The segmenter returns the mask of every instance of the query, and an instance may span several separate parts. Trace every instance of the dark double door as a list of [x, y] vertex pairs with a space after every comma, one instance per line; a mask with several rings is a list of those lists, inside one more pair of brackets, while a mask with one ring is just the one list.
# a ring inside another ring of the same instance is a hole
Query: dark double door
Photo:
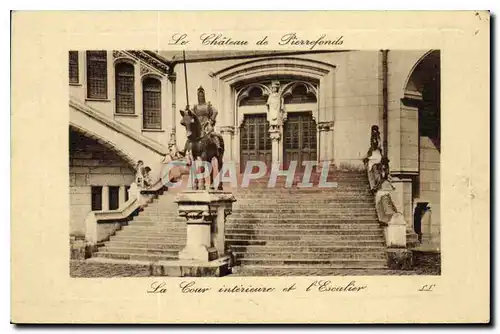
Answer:
[[[297, 161], [297, 170], [303, 169], [302, 161], [316, 161], [317, 157], [317, 145], [316, 124], [312, 117], [311, 113], [303, 112], [299, 113], [289, 113], [286, 121], [284, 125], [282, 146], [283, 152], [283, 168], [288, 168], [291, 161]], [[272, 161], [272, 143], [269, 132], [269, 125], [265, 114], [257, 114], [253, 115], [246, 115], [241, 128], [240, 143], [240, 169], [242, 173], [245, 169], [247, 162], [256, 160], [265, 162], [269, 173]]]
[[289, 165], [292, 161], [297, 161], [297, 170], [301, 170], [305, 167], [302, 165], [303, 161], [316, 161], [317, 157], [317, 131], [316, 124], [312, 117], [311, 113], [302, 112], [300, 113], [289, 113], [286, 121], [284, 125], [283, 142], [283, 168], [288, 169]]
[[241, 128], [240, 141], [240, 168], [241, 172], [244, 172], [248, 161], [260, 161], [265, 162], [269, 171], [272, 161], [272, 143], [269, 132], [269, 124], [266, 117], [266, 114], [255, 114], [251, 115], [245, 115], [245, 118]]

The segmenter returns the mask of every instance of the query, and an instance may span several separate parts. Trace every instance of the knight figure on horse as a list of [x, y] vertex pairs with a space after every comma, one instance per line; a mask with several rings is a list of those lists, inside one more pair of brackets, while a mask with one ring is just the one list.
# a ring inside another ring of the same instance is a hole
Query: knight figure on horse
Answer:
[[[222, 159], [224, 151], [224, 143], [221, 135], [214, 132], [214, 127], [216, 123], [217, 111], [210, 102], [206, 102], [204, 89], [200, 86], [197, 91], [198, 103], [190, 110], [189, 105], [183, 110], [180, 111], [182, 118], [181, 123], [186, 129], [187, 139], [184, 148], [183, 155], [185, 155], [188, 161], [192, 159], [194, 164], [196, 160], [200, 160], [212, 163], [212, 159], [216, 158], [218, 170], [222, 169]], [[213, 173], [211, 173], [211, 183], [213, 186]], [[218, 188], [223, 189], [220, 183]]]
[[[200, 86], [197, 91], [198, 104], [194, 105], [192, 110], [189, 109], [189, 106], [187, 106], [185, 112], [191, 111], [195, 115], [197, 116], [200, 122], [201, 126], [201, 135], [204, 136], [209, 134], [214, 131], [214, 127], [216, 123], [216, 118], [219, 112], [212, 106], [210, 102], [206, 102], [204, 87]], [[189, 150], [189, 135], [184, 147], [184, 155]]]

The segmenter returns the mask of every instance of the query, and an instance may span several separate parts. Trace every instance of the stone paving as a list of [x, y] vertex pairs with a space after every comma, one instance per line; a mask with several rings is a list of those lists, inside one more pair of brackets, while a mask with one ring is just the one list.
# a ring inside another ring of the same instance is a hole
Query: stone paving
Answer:
[[70, 260], [70, 276], [73, 277], [145, 277], [150, 276], [150, 266], [145, 266], [133, 264], [134, 265], [118, 264], [94, 263], [83, 260]]
[[[409, 271], [399, 270], [369, 269], [332, 269], [286, 268], [288, 269], [275, 268], [269, 269], [237, 268], [231, 276], [334, 276], [384, 276], [391, 275], [395, 276], [420, 275], [440, 275], [440, 257], [437, 255], [425, 255], [421, 254], [416, 257], [415, 269]], [[71, 260], [70, 265], [70, 275], [73, 277], [146, 277], [151, 276], [151, 270], [149, 265], [131, 264], [119, 264], [101, 263], [82, 260]]]

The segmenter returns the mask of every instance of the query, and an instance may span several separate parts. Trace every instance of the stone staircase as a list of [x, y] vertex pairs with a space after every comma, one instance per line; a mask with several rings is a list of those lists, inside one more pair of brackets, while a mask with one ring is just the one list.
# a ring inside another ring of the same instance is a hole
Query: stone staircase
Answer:
[[125, 260], [151, 261], [162, 260], [173, 260], [178, 258], [178, 252], [185, 246], [186, 240], [186, 226], [184, 218], [178, 217], [177, 212], [177, 205], [174, 201], [177, 193], [174, 189], [170, 189], [155, 199], [149, 204], [135, 217], [125, 226], [100, 247], [94, 257], [96, 259], [104, 258], [108, 259]]
[[[237, 200], [226, 225], [226, 244], [233, 252], [236, 264], [243, 268], [328, 268], [351, 269], [382, 269], [387, 268], [386, 250], [383, 230], [379, 225], [376, 215], [373, 196], [370, 192], [365, 172], [339, 172], [329, 175], [328, 180], [338, 182], [338, 188], [317, 188], [318, 175], [312, 175], [313, 188], [297, 188], [296, 183], [290, 188], [285, 188], [284, 177], [278, 179], [276, 187], [267, 189], [267, 180], [257, 184], [250, 184], [249, 188], [240, 188], [235, 195]], [[301, 177], [295, 177], [299, 182]]]
[[[338, 182], [338, 188], [317, 188], [317, 182], [320, 176], [313, 174], [311, 181], [315, 186], [311, 188], [299, 188], [295, 185], [303, 178], [299, 174], [291, 188], [285, 188], [285, 177], [279, 177], [275, 188], [267, 188], [268, 180], [264, 178], [257, 181], [252, 180], [249, 188], [225, 189], [233, 192], [237, 200], [226, 224], [226, 245], [233, 253], [236, 265], [242, 268], [318, 268], [361, 269], [387, 269], [386, 251], [383, 231], [376, 218], [373, 196], [369, 190], [366, 174], [362, 172], [340, 172], [329, 175], [328, 180]], [[177, 205], [174, 201], [179, 190], [170, 189], [149, 204], [125, 226], [100, 247], [94, 257], [97, 261], [106, 259], [148, 261], [177, 259], [179, 251], [186, 245], [186, 228], [185, 219], [177, 216]]]

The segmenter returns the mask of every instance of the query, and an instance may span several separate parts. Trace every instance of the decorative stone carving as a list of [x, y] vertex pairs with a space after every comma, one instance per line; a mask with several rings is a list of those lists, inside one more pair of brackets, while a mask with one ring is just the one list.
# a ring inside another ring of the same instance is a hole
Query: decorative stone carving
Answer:
[[282, 97], [284, 98], [288, 96], [293, 94], [293, 90], [298, 86], [305, 86], [306, 90], [306, 94], [310, 94], [314, 95], [317, 100], [317, 87], [310, 83], [305, 81], [295, 81], [286, 85], [283, 89]]
[[223, 134], [227, 134], [234, 135], [235, 131], [235, 127], [233, 126], [220, 126], [219, 129], [220, 133]]
[[237, 105], [239, 106], [242, 100], [243, 100], [249, 96], [251, 90], [255, 88], [259, 88], [261, 90], [261, 94], [264, 96], [269, 96], [271, 92], [270, 88], [267, 86], [263, 84], [258, 83], [254, 83], [243, 87], [236, 92], [237, 100]]
[[140, 75], [142, 76], [146, 74], [151, 73], [153, 72], [151, 68], [148, 67], [141, 63], [140, 68]]
[[334, 125], [334, 121], [321, 121], [317, 123], [317, 125], [318, 131], [322, 132], [326, 131], [325, 132], [333, 130]]
[[377, 191], [385, 180], [388, 180], [389, 176], [389, 160], [383, 153], [381, 148], [379, 127], [376, 125], [371, 126], [370, 147], [365, 158], [363, 160], [367, 168], [370, 184], [373, 192]]
[[167, 65], [143, 51], [137, 50], [128, 50], [127, 52], [131, 54], [141, 60], [150, 65], [159, 71], [163, 74], [167, 74], [169, 72], [169, 68]]
[[388, 249], [388, 267], [392, 269], [411, 269], [412, 264], [411, 259], [411, 252], [407, 250], [407, 225], [402, 213], [398, 211], [391, 196], [395, 188], [384, 174], [384, 165], [388, 165], [388, 159], [383, 156], [380, 146], [380, 133], [377, 125], [373, 125], [371, 129], [370, 144], [370, 148], [364, 161], [369, 180], [370, 188], [375, 196], [375, 206], [379, 223], [383, 226], [386, 245]]
[[130, 60], [130, 57], [122, 51], [118, 50], [114, 50], [113, 53], [113, 57], [114, 59], [121, 58], [129, 58]]
[[168, 73], [168, 79], [171, 83], [175, 83], [176, 81], [177, 76], [175, 72], [172, 72]]
[[222, 257], [226, 255], [224, 234], [226, 217], [232, 212], [232, 203], [236, 201], [233, 195], [228, 192], [214, 191], [186, 191], [179, 194], [176, 200], [179, 206], [179, 215], [186, 218], [187, 228], [187, 238], [186, 247], [179, 254], [180, 260], [193, 260], [207, 263]]

